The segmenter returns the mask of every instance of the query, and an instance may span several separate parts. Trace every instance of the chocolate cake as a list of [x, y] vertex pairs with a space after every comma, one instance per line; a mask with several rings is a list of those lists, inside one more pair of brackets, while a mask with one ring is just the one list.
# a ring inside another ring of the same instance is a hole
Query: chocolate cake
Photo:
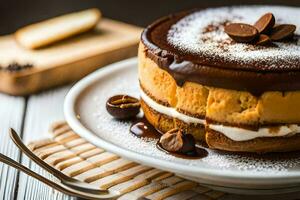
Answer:
[[[141, 106], [148, 121], [161, 132], [166, 132], [173, 128], [180, 127], [192, 135], [198, 140], [206, 142], [210, 148], [232, 151], [251, 152], [279, 152], [300, 150], [300, 93], [300, 51], [299, 28], [282, 41], [277, 35], [272, 36], [278, 24], [290, 24], [300, 27], [300, 8], [273, 6], [248, 6], [246, 7], [225, 7], [201, 10], [187, 11], [161, 18], [149, 26], [143, 31], [139, 48], [139, 76], [141, 92]], [[271, 13], [275, 16], [276, 22], [275, 26], [268, 27], [269, 31], [263, 30], [258, 30], [258, 34], [264, 33], [259, 38], [246, 43], [234, 39], [223, 30], [228, 24], [236, 23], [259, 24], [255, 22], [266, 13]], [[264, 36], [268, 41], [274, 39], [270, 44], [256, 42]], [[266, 34], [270, 34], [270, 38]]]

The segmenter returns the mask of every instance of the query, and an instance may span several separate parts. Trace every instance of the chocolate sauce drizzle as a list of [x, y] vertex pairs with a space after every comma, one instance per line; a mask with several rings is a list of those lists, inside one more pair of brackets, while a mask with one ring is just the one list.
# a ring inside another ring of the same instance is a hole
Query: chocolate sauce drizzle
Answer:
[[151, 125], [145, 117], [141, 118], [139, 118], [135, 121], [134, 121], [130, 127], [130, 132], [136, 136], [142, 138], [146, 138], [157, 139], [158, 141], [156, 147], [160, 150], [166, 153], [179, 158], [188, 159], [200, 159], [205, 157], [209, 154], [208, 153], [204, 148], [201, 148], [196, 146], [194, 151], [189, 152], [185, 154], [182, 153], [170, 152], [166, 150], [160, 145], [159, 140], [162, 134], [156, 129]]
[[170, 152], [166, 150], [161, 146], [159, 142], [157, 142], [156, 147], [160, 150], [166, 153], [179, 158], [188, 159], [199, 159], [204, 158], [208, 156], [208, 151], [203, 148], [198, 147], [196, 146], [194, 151], [187, 152], [186, 154], [174, 152]]
[[142, 138], [148, 138], [155, 139], [159, 139], [161, 135], [161, 133], [156, 130], [148, 121], [144, 116], [143, 118], [139, 118], [135, 121], [134, 121], [130, 127], [130, 132], [136, 136]]
[[[160, 19], [146, 28], [142, 34], [141, 40], [146, 48], [145, 52], [146, 56], [155, 62], [161, 68], [167, 71], [175, 80], [178, 86], [182, 86], [186, 81], [194, 82], [208, 86], [244, 91], [248, 91], [254, 95], [258, 96], [267, 91], [293, 91], [300, 90], [300, 60], [298, 57], [296, 61], [286, 63], [287, 67], [283, 68], [269, 67], [269, 63], [265, 61], [253, 61], [255, 62], [245, 64], [241, 62], [228, 61], [216, 56], [212, 58], [205, 55], [195, 55], [187, 52], [183, 52], [170, 45], [167, 40], [167, 34], [171, 26], [191, 12], [184, 12], [168, 16]], [[281, 61], [278, 61], [278, 66], [282, 65]]]

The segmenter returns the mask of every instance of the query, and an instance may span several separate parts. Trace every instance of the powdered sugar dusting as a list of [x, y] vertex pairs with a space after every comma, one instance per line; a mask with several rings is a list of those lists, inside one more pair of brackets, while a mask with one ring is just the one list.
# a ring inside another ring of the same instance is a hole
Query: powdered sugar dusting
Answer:
[[[167, 39], [169, 43], [180, 50], [198, 54], [205, 55], [211, 58], [217, 58], [233, 62], [242, 63], [246, 65], [255, 61], [258, 66], [264, 66], [266, 69], [279, 68], [283, 69], [288, 68], [295, 68], [299, 69], [300, 61], [300, 43], [299, 39], [300, 27], [300, 9], [298, 8], [275, 6], [248, 6], [246, 7], [226, 7], [210, 9], [193, 13], [185, 17], [172, 26], [168, 33]], [[224, 31], [224, 25], [229, 22], [239, 22], [253, 24], [264, 14], [268, 12], [272, 12], [276, 19], [276, 23], [286, 24], [293, 24], [297, 26], [295, 34], [296, 36], [293, 41], [288, 43], [284, 42], [275, 42], [276, 47], [266, 47], [256, 46], [249, 44], [235, 43]]]
[[139, 98], [139, 85], [137, 75], [137, 69], [136, 65], [134, 65], [109, 75], [95, 83], [91, 89], [87, 90], [80, 99], [78, 113], [83, 124], [90, 129], [102, 139], [128, 150], [136, 152], [142, 155], [151, 156], [159, 160], [167, 160], [171, 162], [198, 167], [228, 171], [253, 172], [257, 173], [284, 174], [300, 168], [300, 156], [286, 156], [287, 154], [283, 154], [284, 156], [267, 157], [265, 156], [249, 156], [225, 153], [208, 149], [208, 156], [202, 159], [191, 160], [174, 157], [161, 151], [156, 148], [156, 141], [152, 139], [144, 139], [138, 138], [129, 132], [130, 122], [126, 122], [114, 120], [107, 112], [105, 108], [105, 103], [110, 96], [117, 94], [128, 94]]

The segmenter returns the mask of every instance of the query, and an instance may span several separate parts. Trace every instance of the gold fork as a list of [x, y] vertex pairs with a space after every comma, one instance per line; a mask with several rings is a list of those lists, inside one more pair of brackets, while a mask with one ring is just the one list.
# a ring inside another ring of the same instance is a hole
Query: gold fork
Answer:
[[86, 193], [99, 195], [105, 193], [110, 193], [112, 197], [116, 195], [116, 197], [120, 195], [119, 192], [108, 189], [103, 189], [76, 179], [71, 177], [67, 176], [58, 170], [54, 168], [49, 165], [44, 161], [37, 156], [24, 144], [19, 136], [14, 129], [10, 129], [10, 137], [17, 147], [24, 153], [33, 161], [42, 168], [47, 171], [55, 177], [61, 181], [61, 183], [75, 190], [84, 192]]
[[70, 187], [67, 185], [63, 184], [63, 182], [56, 181], [52, 181], [42, 176], [26, 167], [22, 165], [10, 158], [0, 153], [0, 162], [2, 162], [14, 168], [19, 170], [36, 179], [44, 183], [52, 188], [56, 189], [56, 190], [68, 195], [74, 196], [85, 199], [91, 199], [95, 200], [104, 199], [111, 199], [115, 198], [119, 196], [119, 194], [105, 193], [98, 194], [83, 192], [85, 191], [80, 191]]

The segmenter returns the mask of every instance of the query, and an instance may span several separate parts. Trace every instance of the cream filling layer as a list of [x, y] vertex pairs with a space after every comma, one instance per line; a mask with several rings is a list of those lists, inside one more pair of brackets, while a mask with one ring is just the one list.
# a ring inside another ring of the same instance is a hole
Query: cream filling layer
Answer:
[[296, 133], [300, 133], [300, 128], [299, 126], [295, 124], [280, 126], [276, 127], [275, 131], [273, 127], [266, 127], [260, 128], [256, 131], [240, 128], [221, 125], [211, 124], [209, 124], [208, 127], [213, 130], [217, 131], [223, 134], [232, 140], [237, 141], [245, 141], [254, 139], [260, 137], [273, 137], [292, 136], [296, 134]]
[[[228, 126], [217, 124], [208, 124], [208, 128], [219, 132], [223, 134], [232, 140], [237, 141], [245, 141], [254, 139], [260, 137], [273, 137], [292, 136], [300, 132], [300, 126], [296, 124], [292, 124], [279, 126], [275, 128], [273, 127], [264, 127], [260, 128], [256, 131], [235, 127]], [[186, 123], [194, 123], [206, 125], [206, 120], [189, 116], [179, 112], [174, 108], [161, 105], [152, 99], [141, 89], [140, 94], [141, 98], [146, 102], [149, 107], [158, 112], [174, 118], [176, 118]]]
[[181, 113], [176, 110], [175, 108], [164, 106], [156, 102], [152, 99], [141, 89], [140, 90], [140, 95], [141, 97], [147, 104], [149, 106], [153, 109], [158, 112], [174, 118], [176, 118], [186, 123], [205, 124], [205, 120], [189, 116]]

